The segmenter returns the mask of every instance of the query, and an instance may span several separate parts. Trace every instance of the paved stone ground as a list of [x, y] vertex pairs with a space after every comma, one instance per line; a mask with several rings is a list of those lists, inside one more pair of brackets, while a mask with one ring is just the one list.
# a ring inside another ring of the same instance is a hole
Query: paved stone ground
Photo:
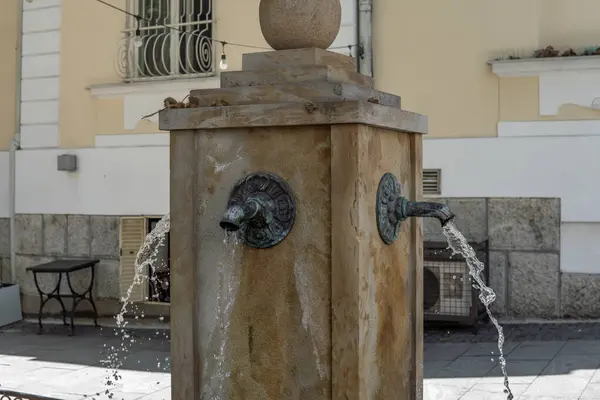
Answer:
[[[600, 322], [576, 322], [563, 321], [555, 323], [514, 323], [502, 322], [505, 341], [512, 341], [516, 342], [525, 341], [537, 341], [558, 340], [562, 341], [571, 340], [600, 340]], [[459, 327], [439, 327], [429, 326], [426, 330], [424, 340], [427, 343], [452, 342], [454, 343], [463, 342], [477, 343], [496, 342], [498, 338], [498, 334], [495, 328], [492, 324], [481, 324], [478, 329], [478, 333], [474, 335], [471, 329]]]
[[[10, 390], [45, 396], [60, 400], [107, 399], [120, 400], [170, 400], [170, 379], [168, 337], [167, 331], [136, 330], [128, 340], [134, 340], [126, 353], [127, 357], [116, 381], [110, 377], [110, 370], [102, 365], [107, 358], [107, 348], [120, 346], [120, 339], [111, 328], [80, 327], [74, 337], [67, 337], [65, 326], [47, 326], [44, 335], [36, 335], [36, 326], [32, 324], [19, 324], [0, 330], [0, 390]], [[506, 325], [504, 329], [507, 337], [505, 349], [511, 385], [516, 400], [600, 400], [600, 323], [563, 323], [540, 325], [528, 324]], [[502, 380], [497, 362], [496, 333], [492, 328], [483, 325], [478, 335], [459, 328], [428, 329], [425, 336], [424, 371], [424, 400], [504, 400]], [[113, 382], [107, 395], [107, 377]]]
[[[560, 323], [556, 324], [517, 324], [504, 326], [506, 341], [504, 349], [511, 388], [516, 400], [600, 400], [600, 323]], [[497, 333], [492, 326], [483, 326], [476, 336], [470, 330], [452, 329], [427, 330], [425, 335], [424, 366], [425, 391], [424, 400], [506, 400], [501, 372], [498, 364]]]
[[44, 334], [37, 335], [37, 324], [16, 324], [0, 331], [0, 392], [7, 390], [48, 397], [59, 400], [105, 399], [122, 400], [170, 400], [170, 353], [167, 332], [163, 330], [132, 330], [125, 349], [119, 352], [125, 359], [116, 380], [107, 365], [111, 347], [121, 349], [121, 336], [116, 336], [113, 328], [76, 327], [76, 336], [69, 337], [65, 326], [44, 325]]

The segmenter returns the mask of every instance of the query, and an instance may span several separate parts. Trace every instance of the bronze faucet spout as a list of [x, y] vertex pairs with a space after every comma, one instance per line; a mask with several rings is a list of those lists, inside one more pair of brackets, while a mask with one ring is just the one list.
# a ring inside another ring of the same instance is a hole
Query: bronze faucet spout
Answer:
[[394, 175], [390, 173], [385, 173], [381, 179], [378, 187], [377, 194], [376, 210], [377, 216], [377, 225], [380, 236], [384, 243], [391, 244], [397, 239], [402, 222], [411, 217], [434, 218], [440, 221], [442, 228], [455, 217], [454, 213], [445, 205], [441, 203], [429, 202], [410, 202], [407, 198], [402, 195], [401, 188], [399, 183]]
[[220, 222], [220, 227], [225, 230], [231, 232], [238, 231], [244, 223], [255, 218], [264, 213], [264, 208], [258, 200], [254, 199], [248, 199], [242, 206], [236, 205], [231, 206], [226, 212]]
[[397, 201], [395, 213], [398, 220], [403, 220], [409, 217], [421, 217], [425, 218], [430, 217], [437, 218], [440, 222], [442, 227], [444, 226], [456, 216], [449, 208], [449, 207], [441, 203], [429, 202], [412, 202], [408, 201], [403, 197], [401, 201]]
[[235, 236], [248, 246], [258, 249], [266, 249], [274, 246], [281, 242], [290, 232], [294, 223], [296, 211], [296, 203], [290, 186], [280, 177], [274, 174], [266, 172], [255, 172], [247, 175], [235, 184], [229, 195], [226, 212], [219, 223], [220, 227], [228, 232], [239, 232]]

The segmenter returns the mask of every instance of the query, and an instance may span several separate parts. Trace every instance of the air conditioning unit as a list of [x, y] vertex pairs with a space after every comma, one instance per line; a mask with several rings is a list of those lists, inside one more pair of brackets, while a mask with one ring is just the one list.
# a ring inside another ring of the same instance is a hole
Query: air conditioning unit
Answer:
[[472, 301], [471, 282], [469, 278], [467, 262], [461, 261], [425, 261], [423, 274], [424, 284], [424, 314], [455, 316], [469, 317]]
[[[486, 317], [485, 308], [479, 299], [477, 290], [473, 286], [469, 274], [468, 266], [464, 258], [452, 254], [447, 243], [435, 242], [424, 242], [423, 278], [423, 306], [424, 322], [446, 322], [470, 325], [476, 328], [478, 320]], [[488, 253], [488, 242], [484, 241], [480, 243], [470, 243], [478, 257], [485, 265], [483, 276], [484, 282], [488, 284], [489, 276]]]

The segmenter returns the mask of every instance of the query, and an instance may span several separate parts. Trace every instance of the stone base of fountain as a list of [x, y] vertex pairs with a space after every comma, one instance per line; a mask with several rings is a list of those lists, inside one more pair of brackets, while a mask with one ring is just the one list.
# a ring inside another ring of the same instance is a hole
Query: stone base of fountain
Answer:
[[[374, 90], [372, 79], [357, 73], [354, 58], [318, 49], [301, 49], [243, 55], [243, 70], [221, 74], [221, 89], [197, 90], [190, 93], [195, 108], [169, 109], [160, 114], [160, 129], [171, 131], [171, 278], [172, 398], [178, 400], [200, 399], [203, 393], [212, 393], [223, 399], [421, 399], [422, 393], [422, 228], [420, 219], [405, 220], [397, 241], [387, 246], [378, 234], [376, 207], [378, 185], [383, 173], [392, 172], [402, 185], [404, 195], [413, 200], [421, 198], [422, 135], [427, 129], [427, 117], [402, 110], [397, 96]], [[228, 204], [230, 190], [239, 179], [258, 170], [280, 175], [292, 189], [296, 203], [296, 219], [290, 234], [280, 243], [270, 249], [255, 249], [242, 244], [232, 255], [218, 223]], [[233, 290], [223, 290], [224, 278], [233, 279]], [[218, 323], [226, 314], [228, 324]]]

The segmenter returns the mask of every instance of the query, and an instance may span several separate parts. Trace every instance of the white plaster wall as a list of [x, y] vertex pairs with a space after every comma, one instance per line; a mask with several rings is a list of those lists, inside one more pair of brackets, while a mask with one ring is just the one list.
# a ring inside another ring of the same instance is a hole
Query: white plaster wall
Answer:
[[[561, 244], [561, 271], [575, 273], [600, 273], [600, 210], [598, 206], [600, 199], [600, 163], [597, 158], [600, 153], [600, 120], [576, 120], [572, 121], [537, 121], [515, 122], [507, 121], [498, 123], [498, 138], [483, 139], [426, 141], [424, 157], [426, 167], [442, 166], [443, 191], [445, 196], [537, 196], [560, 197], [562, 205]], [[587, 57], [502, 61], [493, 63], [492, 71], [500, 77], [539, 76], [539, 115], [558, 115], [562, 105], [575, 105], [595, 109], [600, 109], [600, 57]]]
[[21, 114], [21, 145], [23, 149], [56, 147], [59, 143], [58, 119], [59, 115], [60, 49], [61, 0], [36, 0], [30, 3], [24, 2], [23, 22], [22, 75], [21, 87], [22, 91]]
[[10, 199], [9, 186], [9, 151], [0, 151], [0, 218], [5, 218], [10, 216], [9, 211], [9, 203]]
[[[169, 147], [164, 145], [166, 135], [162, 136], [163, 143], [141, 145], [127, 135], [115, 135], [123, 138], [102, 138], [104, 147], [72, 150], [48, 149], [22, 150], [17, 153], [17, 164], [16, 213], [40, 213], [106, 215], [162, 215], [169, 212]], [[57, 171], [57, 155], [66, 153], [78, 155], [78, 172]]]
[[562, 201], [562, 222], [600, 222], [600, 186], [598, 182], [600, 175], [600, 163], [597, 158], [600, 153], [600, 136], [578, 136], [574, 137], [512, 137], [461, 139], [434, 139], [424, 140], [424, 168], [442, 168], [442, 196], [447, 197], [560, 197]]
[[[442, 168], [442, 197], [561, 197], [562, 230], [561, 245], [561, 270], [567, 272], [600, 273], [600, 202], [600, 187], [597, 183], [600, 176], [600, 163], [597, 158], [600, 153], [600, 136], [537, 136], [519, 137], [510, 136], [494, 138], [459, 139], [429, 139], [424, 141], [424, 168]], [[512, 125], [510, 132], [522, 132], [523, 129]]]
[[540, 115], [545, 116], [555, 115], [559, 112], [559, 107], [564, 104], [574, 104], [585, 107], [590, 107], [595, 106], [595, 99], [600, 98], [600, 69], [593, 69], [591, 70], [550, 72], [540, 74], [539, 79], [539, 109]]
[[600, 223], [563, 223], [561, 226], [561, 271], [571, 273], [600, 273]]

